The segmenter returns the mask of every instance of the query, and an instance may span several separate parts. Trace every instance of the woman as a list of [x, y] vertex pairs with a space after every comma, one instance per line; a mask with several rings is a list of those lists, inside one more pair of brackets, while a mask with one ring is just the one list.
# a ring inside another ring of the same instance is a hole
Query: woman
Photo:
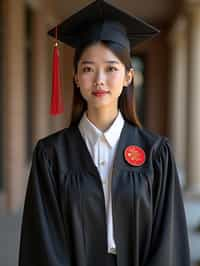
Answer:
[[[135, 111], [133, 80], [134, 72], [131, 64], [130, 43], [125, 35], [124, 28], [115, 21], [106, 20], [92, 24], [76, 47], [74, 58], [74, 98], [71, 123], [69, 127], [39, 140], [34, 151], [31, 171], [26, 195], [23, 218], [19, 258], [19, 266], [100, 266], [104, 265], [135, 266], [190, 266], [190, 260], [186, 222], [180, 186], [176, 166], [171, 148], [168, 139], [142, 128]], [[106, 4], [106, 11], [110, 8], [116, 12], [115, 8]], [[97, 6], [92, 5], [92, 9], [96, 10]], [[90, 9], [90, 14], [95, 15]]]

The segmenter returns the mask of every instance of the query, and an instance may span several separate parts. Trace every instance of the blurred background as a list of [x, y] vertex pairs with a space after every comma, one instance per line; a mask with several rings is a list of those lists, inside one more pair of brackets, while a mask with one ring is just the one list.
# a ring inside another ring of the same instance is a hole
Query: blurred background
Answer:
[[[65, 113], [57, 117], [51, 117], [49, 113], [51, 93], [52, 56], [54, 40], [46, 35], [49, 29], [92, 1], [80, 0], [67, 1], [61, 0], [0, 0], [0, 7], [0, 164], [0, 266], [16, 266], [19, 246], [21, 221], [25, 194], [33, 149], [37, 140], [62, 128], [68, 126], [71, 114], [72, 92], [72, 63], [74, 50], [60, 43], [60, 57], [62, 69], [62, 86], [65, 103]], [[138, 16], [159, 28], [161, 32], [159, 36], [140, 45], [134, 51], [133, 63], [136, 71], [135, 85], [136, 89], [137, 109], [142, 125], [155, 133], [168, 136], [173, 148], [179, 173], [186, 213], [192, 260], [192, 266], [200, 265], [200, 0], [141, 0], [137, 1], [127, 0], [113, 0], [108, 2], [131, 14]]]

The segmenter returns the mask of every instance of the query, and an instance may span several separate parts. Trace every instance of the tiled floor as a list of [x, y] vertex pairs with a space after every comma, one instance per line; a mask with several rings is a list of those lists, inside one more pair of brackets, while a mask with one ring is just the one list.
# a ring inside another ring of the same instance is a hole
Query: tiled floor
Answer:
[[17, 266], [18, 242], [19, 244], [21, 216], [21, 212], [18, 213], [14, 215], [8, 215], [0, 216], [0, 266]]
[[198, 225], [200, 225], [200, 200], [194, 199], [185, 198], [185, 207], [187, 219], [188, 227], [190, 238], [191, 253], [192, 261], [193, 263], [199, 261], [200, 263], [200, 232], [196, 232], [195, 230]]
[[[0, 216], [0, 266], [17, 266], [17, 258], [19, 246], [20, 230], [22, 212], [15, 215]], [[200, 234], [193, 231], [199, 223], [200, 225], [200, 200], [192, 200], [187, 198], [185, 201], [185, 205], [188, 227], [190, 237], [191, 253], [193, 264], [192, 266], [197, 266], [196, 262], [199, 260], [200, 262]]]

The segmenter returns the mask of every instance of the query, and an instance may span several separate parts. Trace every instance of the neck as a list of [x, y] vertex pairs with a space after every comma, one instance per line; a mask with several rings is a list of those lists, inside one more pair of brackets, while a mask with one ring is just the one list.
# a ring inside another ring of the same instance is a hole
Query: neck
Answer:
[[100, 130], [104, 132], [105, 131], [109, 128], [117, 116], [118, 114], [118, 109], [109, 109], [109, 110], [105, 108], [104, 110], [100, 109], [95, 109], [92, 110], [88, 108], [87, 113], [86, 111], [88, 119]]

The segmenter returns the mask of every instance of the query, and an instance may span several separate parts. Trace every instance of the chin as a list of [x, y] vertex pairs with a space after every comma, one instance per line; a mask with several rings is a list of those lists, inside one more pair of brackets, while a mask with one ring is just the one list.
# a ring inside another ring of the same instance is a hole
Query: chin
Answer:
[[92, 108], [99, 109], [109, 107], [109, 108], [113, 105], [114, 107], [115, 103], [114, 105], [113, 102], [98, 102], [100, 103], [90, 104], [88, 105]]

